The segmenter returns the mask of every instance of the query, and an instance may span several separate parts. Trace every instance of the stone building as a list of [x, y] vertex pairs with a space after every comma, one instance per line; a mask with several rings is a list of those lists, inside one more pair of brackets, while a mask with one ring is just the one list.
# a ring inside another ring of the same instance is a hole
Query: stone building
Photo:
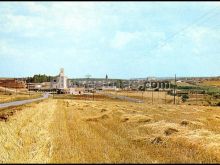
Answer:
[[25, 81], [18, 80], [14, 78], [15, 79], [11, 78], [1, 78], [0, 81], [0, 87], [11, 88], [20, 88], [18, 89], [22, 88], [26, 88], [26, 85]]
[[51, 84], [51, 88], [56, 89], [67, 89], [68, 87], [67, 78], [68, 80], [67, 76], [64, 75], [64, 69], [62, 68], [61, 67], [59, 75], [56, 76], [52, 79]]

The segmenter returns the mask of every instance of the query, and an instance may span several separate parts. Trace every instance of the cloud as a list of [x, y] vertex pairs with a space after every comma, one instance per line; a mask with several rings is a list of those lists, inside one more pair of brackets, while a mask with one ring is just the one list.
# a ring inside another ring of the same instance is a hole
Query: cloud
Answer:
[[114, 48], [121, 48], [125, 46], [131, 42], [136, 40], [140, 37], [140, 33], [138, 32], [117, 32], [115, 36], [111, 42], [111, 46]]
[[47, 10], [47, 7], [43, 5], [45, 3], [33, 2], [25, 2], [27, 3], [23, 3], [24, 7], [26, 7], [27, 8], [29, 12], [34, 13], [44, 14], [43, 13], [45, 14]]
[[23, 2], [23, 10], [29, 11], [29, 14], [22, 15], [20, 14], [14, 14], [13, 10], [12, 12], [3, 13], [1, 17], [1, 21], [3, 25], [0, 30], [4, 32], [14, 32], [19, 33], [25, 37], [39, 37], [53, 36], [56, 32], [60, 32], [65, 33], [69, 35], [80, 35], [85, 32], [88, 32], [95, 29], [99, 28], [101, 22], [102, 14], [99, 14], [94, 3], [79, 3], [81, 2], [75, 3], [66, 2], [54, 3], [56, 2], [51, 3], [27, 2]]
[[[192, 58], [197, 60], [202, 55], [205, 60], [205, 55], [211, 51], [213, 55], [218, 51], [219, 35], [219, 29], [214, 30], [209, 28], [210, 25], [215, 25], [218, 20], [217, 16], [206, 22], [202, 25], [195, 27], [183, 32], [167, 42], [167, 44], [161, 47], [166, 39], [173, 34], [198, 18], [212, 8], [215, 5], [211, 3], [186, 3], [180, 4], [176, 3], [148, 2], [139, 3], [133, 2], [123, 3], [113, 2], [109, 3], [89, 2], [20, 2], [18, 3], [8, 3], [0, 4], [0, 34], [2, 42], [0, 42], [0, 51], [4, 53], [4, 57], [26, 57], [30, 61], [34, 59], [40, 63], [46, 58], [49, 66], [57, 63], [61, 63], [71, 69], [73, 60], [78, 62], [77, 66], [73, 70], [78, 68], [86, 70], [96, 66], [109, 66], [105, 69], [113, 70], [119, 67], [126, 72], [126, 68], [135, 68], [132, 74], [138, 73], [151, 67], [153, 68], [164, 65], [170, 68], [169, 61], [184, 61]], [[141, 64], [144, 64], [139, 69], [135, 69]], [[183, 64], [188, 65], [187, 61]], [[125, 62], [129, 65], [124, 66]], [[117, 57], [118, 61], [114, 62]], [[144, 65], [150, 63], [151, 65]]]
[[207, 36], [208, 34], [209, 36], [212, 32], [211, 30], [205, 27], [198, 26], [200, 27], [195, 27], [191, 29], [185, 33], [186, 35], [186, 37], [190, 38], [193, 42], [194, 44], [198, 46], [201, 45], [201, 44]]
[[0, 50], [1, 54], [0, 52], [0, 57], [10, 57], [17, 58], [21, 57], [21, 53], [13, 46], [7, 41], [5, 40], [0, 40]]
[[111, 41], [110, 44], [111, 47], [117, 49], [123, 48], [129, 45], [130, 46], [126, 48], [129, 48], [144, 49], [157, 46], [157, 45], [161, 44], [161, 41], [165, 39], [165, 33], [160, 31], [155, 31], [155, 30], [148, 27], [143, 30], [139, 31], [128, 32], [122, 31], [117, 31]]
[[5, 41], [1, 41], [0, 39], [0, 49], [1, 55], [5, 54], [6, 51], [7, 53], [8, 48], [7, 43]]

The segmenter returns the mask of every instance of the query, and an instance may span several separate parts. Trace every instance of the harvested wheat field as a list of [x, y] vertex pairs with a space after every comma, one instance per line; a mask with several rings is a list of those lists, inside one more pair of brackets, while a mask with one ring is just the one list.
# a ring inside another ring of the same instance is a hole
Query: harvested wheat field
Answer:
[[1, 116], [6, 115], [6, 119], [0, 121], [0, 141], [1, 145], [0, 150], [0, 159], [1, 163], [220, 163], [220, 107], [177, 105], [152, 105], [112, 100], [108, 101], [107, 99], [100, 101], [65, 99], [53, 99], [51, 98], [43, 101], [0, 111]]
[[[133, 98], [142, 100], [146, 103], [157, 103], [161, 104], [168, 103], [172, 103], [173, 101], [173, 96], [167, 94], [167, 92], [163, 91], [126, 91], [120, 90], [122, 91], [104, 91], [104, 93], [110, 93], [117, 96], [125, 96]], [[177, 102], [179, 98], [177, 96]]]

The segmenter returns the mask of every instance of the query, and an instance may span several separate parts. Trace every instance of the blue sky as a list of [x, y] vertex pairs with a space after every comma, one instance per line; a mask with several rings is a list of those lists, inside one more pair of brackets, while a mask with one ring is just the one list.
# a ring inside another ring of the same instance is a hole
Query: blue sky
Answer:
[[94, 77], [105, 77], [106, 73], [111, 78], [136, 78], [152, 76], [172, 76], [176, 73], [179, 76], [220, 76], [220, 2], [0, 2], [0, 77], [16, 77], [31, 76], [35, 74], [43, 74], [54, 75], [58, 74], [60, 68], [63, 67], [67, 76], [72, 78], [83, 77], [88, 74]]

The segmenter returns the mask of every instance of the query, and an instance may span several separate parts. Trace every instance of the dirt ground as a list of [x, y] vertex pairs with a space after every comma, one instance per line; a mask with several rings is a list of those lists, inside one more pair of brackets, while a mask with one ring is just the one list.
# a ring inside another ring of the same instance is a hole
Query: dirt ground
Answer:
[[220, 107], [176, 105], [151, 105], [113, 100], [109, 101], [107, 99], [99, 101], [87, 100], [61, 99], [50, 99], [41, 102], [28, 104], [23, 106], [4, 110], [5, 113], [15, 112], [5, 120], [0, 121], [0, 162], [3, 163], [220, 163]]

